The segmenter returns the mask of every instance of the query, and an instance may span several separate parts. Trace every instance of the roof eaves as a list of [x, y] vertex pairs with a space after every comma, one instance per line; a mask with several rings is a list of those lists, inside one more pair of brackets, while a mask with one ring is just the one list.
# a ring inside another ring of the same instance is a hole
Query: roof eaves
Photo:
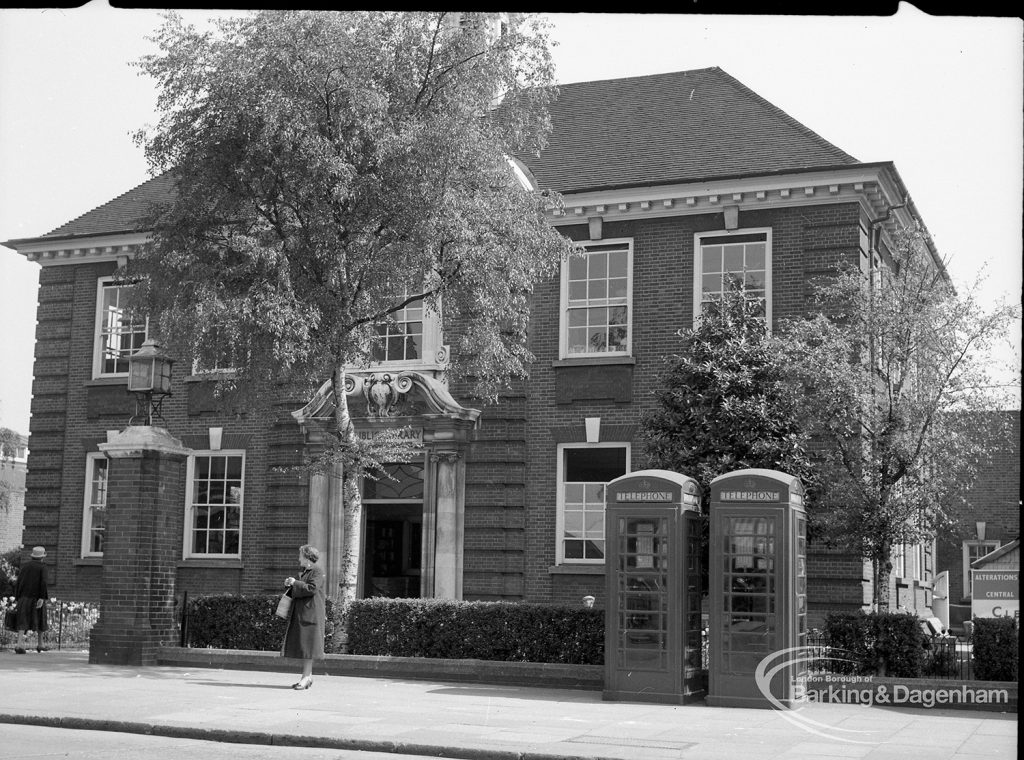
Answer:
[[872, 162], [870, 163], [836, 164], [791, 168], [760, 172], [747, 172], [728, 175], [714, 175], [695, 177], [687, 177], [670, 180], [659, 179], [658, 181], [621, 183], [613, 185], [597, 185], [567, 190], [557, 190], [561, 195], [621, 190], [629, 188], [635, 188], [717, 181], [727, 181], [746, 178], [756, 178], [820, 172], [824, 172], [873, 168], [884, 168], [892, 164], [888, 162]]

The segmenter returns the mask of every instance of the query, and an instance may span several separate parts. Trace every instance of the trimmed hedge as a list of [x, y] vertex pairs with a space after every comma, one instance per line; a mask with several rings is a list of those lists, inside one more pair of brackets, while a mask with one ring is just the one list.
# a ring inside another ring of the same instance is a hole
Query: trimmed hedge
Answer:
[[[274, 614], [280, 594], [251, 596], [240, 596], [225, 594], [189, 598], [187, 643], [189, 647], [246, 650], [275, 651], [281, 649], [286, 628], [286, 622]], [[327, 599], [326, 651], [331, 651], [332, 633], [334, 629], [334, 604]]]
[[[358, 600], [350, 606], [348, 653], [366, 655], [603, 665], [604, 633], [604, 612], [597, 609], [500, 602], [471, 602], [430, 599], [395, 599], [375, 598]], [[273, 614], [280, 595], [239, 596], [215, 595], [190, 598], [188, 608], [188, 647], [272, 651], [281, 649], [286, 623]], [[328, 599], [325, 653], [338, 651], [332, 636], [336, 623], [336, 606]]]
[[1019, 651], [1019, 632], [1015, 620], [1011, 618], [984, 618], [974, 617], [973, 651], [974, 676], [980, 680], [1003, 681], [1016, 681], [1018, 677]]
[[473, 602], [431, 599], [398, 599], [372, 598], [353, 602], [348, 627], [350, 652], [354, 654], [414, 657], [601, 665], [604, 660], [604, 613], [599, 609], [502, 602]]
[[835, 673], [915, 678], [924, 675], [928, 638], [921, 629], [918, 618], [904, 613], [867, 613], [859, 612], [834, 612], [827, 614], [824, 623], [824, 640], [836, 659], [829, 663]]

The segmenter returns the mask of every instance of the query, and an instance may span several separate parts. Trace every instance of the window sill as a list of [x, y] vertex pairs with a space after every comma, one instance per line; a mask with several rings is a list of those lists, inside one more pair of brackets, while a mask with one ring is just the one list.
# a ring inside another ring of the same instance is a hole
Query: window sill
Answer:
[[596, 564], [562, 564], [548, 567], [548, 573], [551, 575], [605, 575], [605, 566]]
[[76, 566], [102, 566], [103, 560], [103, 556], [97, 557], [82, 557], [75, 559], [73, 564]]
[[189, 558], [180, 560], [176, 563], [176, 567], [199, 568], [232, 569], [242, 569], [243, 565], [241, 559], [236, 558], [220, 559]]
[[592, 365], [634, 365], [636, 362], [635, 357], [624, 355], [616, 355], [612, 356], [598, 356], [574, 358], [567, 358], [552, 361], [551, 366], [556, 368], [561, 367], [594, 366]]

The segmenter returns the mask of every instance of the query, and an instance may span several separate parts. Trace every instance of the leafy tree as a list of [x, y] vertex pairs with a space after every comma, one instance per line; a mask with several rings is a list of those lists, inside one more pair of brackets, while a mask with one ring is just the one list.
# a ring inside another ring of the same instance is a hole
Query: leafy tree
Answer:
[[1001, 407], [1001, 402], [985, 353], [1018, 316], [1017, 307], [999, 304], [986, 309], [978, 301], [977, 282], [962, 294], [956, 292], [932, 253], [924, 231], [906, 228], [894, 236], [890, 263], [872, 277], [857, 271], [844, 271], [818, 289], [818, 314], [787, 327], [792, 365], [803, 382], [802, 420], [820, 440], [825, 530], [832, 543], [858, 553], [874, 565], [874, 605], [881, 610], [889, 608], [889, 586], [894, 548], [901, 544], [914, 545], [927, 540], [956, 520], [979, 464], [988, 456], [992, 438], [975, 435], [979, 412]]
[[344, 392], [346, 372], [369, 361], [376, 337], [404, 306], [420, 301], [443, 316], [453, 355], [452, 375], [471, 378], [475, 394], [490, 398], [531, 360], [525, 340], [532, 284], [553, 273], [572, 245], [544, 221], [543, 209], [557, 197], [523, 191], [508, 157], [539, 150], [548, 132], [546, 105], [555, 94], [546, 27], [539, 20], [512, 14], [500, 26], [496, 14], [270, 11], [220, 23], [214, 32], [199, 33], [171, 14], [157, 34], [160, 51], [139, 64], [159, 84], [159, 125], [138, 135], [154, 171], [173, 171], [178, 193], [152, 218], [153, 244], [130, 263], [125, 276], [141, 283], [135, 299], [157, 323], [162, 341], [175, 353], [213, 367], [230, 345], [231, 386], [251, 404], [282, 388], [308, 397], [326, 377], [334, 382], [336, 442], [326, 457], [344, 464], [345, 520], [343, 603], [354, 598], [361, 537], [357, 473], [377, 468], [391, 453], [356, 440]]
[[646, 453], [652, 466], [672, 470], [694, 477], [703, 485], [706, 504], [709, 484], [716, 476], [744, 468], [777, 469], [800, 478], [808, 492], [808, 503], [812, 503], [817, 477], [808, 449], [809, 437], [798, 423], [800, 394], [791, 377], [779, 342], [770, 335], [760, 302], [747, 296], [742, 284], [734, 281], [718, 302], [705, 305], [700, 320], [693, 328], [680, 331], [682, 342], [678, 353], [668, 358], [662, 386], [655, 391], [656, 407], [643, 418], [642, 427]]
[[[20, 444], [20, 437], [15, 431], [5, 427], [0, 427], [0, 465], [13, 461]], [[12, 504], [15, 484], [4, 477], [0, 477], [0, 511], [8, 511]]]

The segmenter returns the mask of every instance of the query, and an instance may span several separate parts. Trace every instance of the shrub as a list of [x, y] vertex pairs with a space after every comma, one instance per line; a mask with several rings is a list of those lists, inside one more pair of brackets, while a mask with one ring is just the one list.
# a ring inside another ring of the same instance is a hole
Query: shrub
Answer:
[[587, 664], [603, 664], [604, 613], [598, 609], [501, 602], [474, 602], [428, 599], [392, 599], [374, 598], [354, 601], [350, 612], [348, 627], [350, 653], [367, 655]]
[[[496, 602], [467, 602], [447, 600], [374, 598], [354, 601], [348, 618], [349, 652], [366, 655], [591, 664], [603, 664], [604, 612], [596, 609]], [[214, 595], [189, 599], [188, 646], [273, 651], [281, 648], [286, 622], [273, 615], [279, 595], [246, 596]], [[325, 652], [334, 652], [333, 633], [337, 618], [334, 604], [328, 599]]]
[[1011, 618], [984, 618], [974, 617], [973, 656], [975, 677], [981, 680], [1006, 681], [1016, 681], [1018, 677], [1019, 649], [1019, 632], [1015, 621]]
[[0, 597], [13, 596], [14, 590], [21, 561], [21, 550], [16, 548], [8, 551], [0, 555]]
[[[197, 647], [270, 651], [280, 650], [286, 629], [286, 622], [274, 614], [280, 595], [239, 596], [225, 594], [189, 598], [187, 642], [188, 646]], [[325, 627], [325, 651], [333, 651], [332, 639], [335, 623], [335, 613], [333, 601], [327, 600], [327, 617]]]
[[826, 645], [830, 647], [833, 657], [840, 659], [831, 663], [833, 671], [840, 673], [897, 677], [921, 677], [926, 659], [925, 647], [928, 641], [916, 617], [908, 614], [883, 612], [873, 613], [833, 613], [826, 615], [824, 630]]

